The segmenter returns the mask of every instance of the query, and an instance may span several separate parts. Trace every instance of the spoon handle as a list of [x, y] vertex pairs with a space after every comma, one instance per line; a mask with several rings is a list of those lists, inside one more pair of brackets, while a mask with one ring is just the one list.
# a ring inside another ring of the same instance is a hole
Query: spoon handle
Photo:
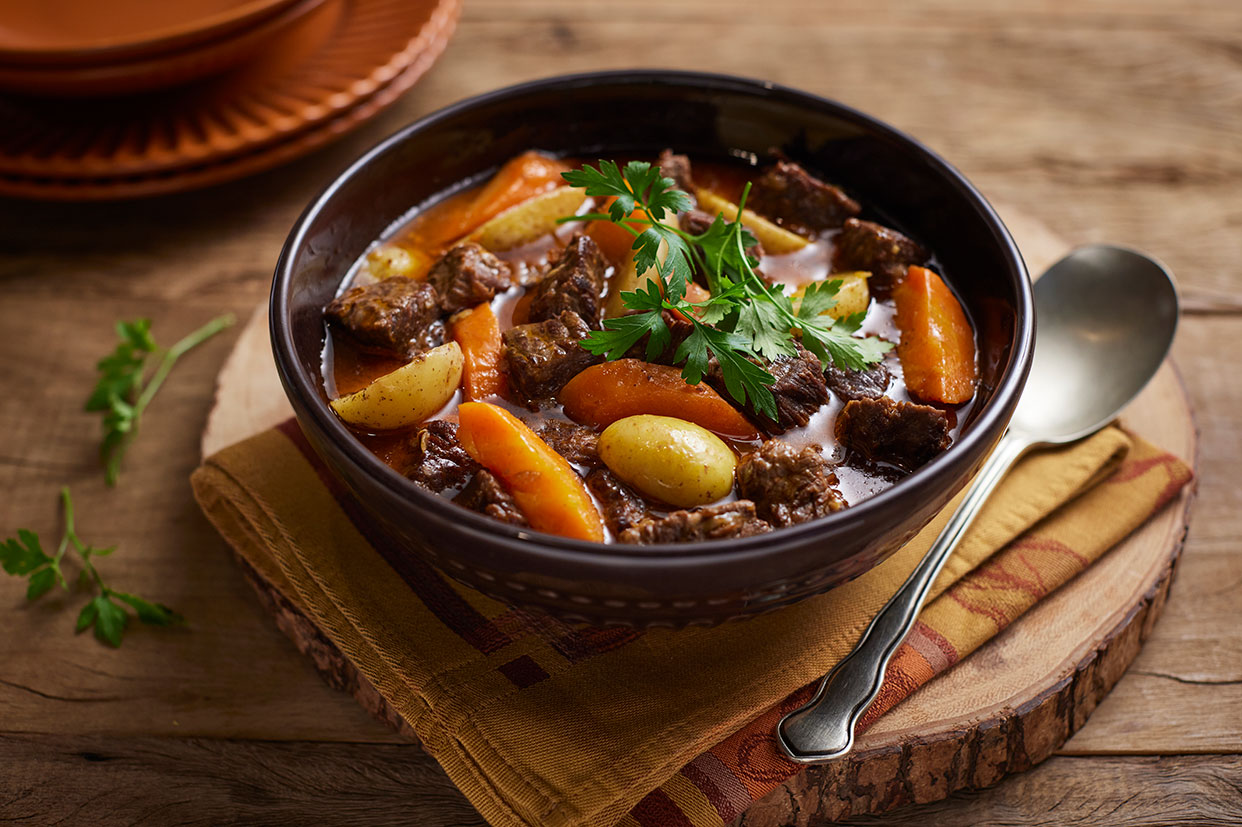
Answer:
[[777, 726], [777, 737], [788, 757], [800, 763], [822, 763], [845, 755], [852, 748], [856, 723], [879, 693], [889, 660], [911, 629], [935, 578], [996, 486], [1011, 466], [1031, 445], [1027, 439], [1010, 432], [1004, 435], [997, 447], [982, 466], [957, 510], [907, 580], [875, 617], [850, 653], [830, 671], [806, 705], [785, 715]]

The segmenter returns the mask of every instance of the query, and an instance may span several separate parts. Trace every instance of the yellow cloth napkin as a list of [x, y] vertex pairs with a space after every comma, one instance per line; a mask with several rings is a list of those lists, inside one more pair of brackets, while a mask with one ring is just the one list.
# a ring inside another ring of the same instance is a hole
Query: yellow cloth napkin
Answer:
[[[317, 625], [400, 714], [471, 802], [493, 825], [720, 825], [800, 769], [776, 754], [770, 733], [777, 716], [850, 649], [869, 620], [909, 573], [947, 519], [949, 509], [883, 564], [849, 584], [777, 612], [713, 629], [645, 632], [570, 626], [540, 614], [510, 609], [419, 564], [404, 578], [386, 563], [351, 519], [347, 495], [318, 461], [295, 424], [288, 423], [217, 453], [191, 479], [201, 507], [234, 549]], [[938, 579], [916, 630], [895, 658], [872, 718], [978, 646], [1141, 524], [1191, 478], [1183, 462], [1112, 426], [1075, 446], [1029, 455], [1007, 477]]]

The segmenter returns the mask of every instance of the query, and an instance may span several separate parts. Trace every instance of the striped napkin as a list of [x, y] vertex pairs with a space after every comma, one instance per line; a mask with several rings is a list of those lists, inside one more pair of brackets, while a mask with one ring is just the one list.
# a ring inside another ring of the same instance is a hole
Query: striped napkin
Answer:
[[[910, 543], [869, 573], [831, 592], [749, 621], [708, 629], [637, 631], [567, 625], [542, 614], [508, 608], [449, 579], [422, 561], [399, 553], [373, 534], [361, 510], [316, 456], [295, 423], [288, 422], [217, 453], [196, 470], [191, 481], [202, 509], [237, 553], [319, 627], [395, 709], [481, 814], [495, 826], [698, 827], [726, 824], [801, 768], [780, 756], [772, 734], [778, 717], [807, 698], [810, 685], [849, 650], [868, 621], [907, 576], [946, 520], [949, 508]], [[1113, 426], [1074, 446], [1027, 456], [1006, 478], [935, 584], [915, 630], [892, 660], [881, 696], [869, 711], [864, 726], [977, 648], [1143, 523], [1192, 478], [1184, 462]]]

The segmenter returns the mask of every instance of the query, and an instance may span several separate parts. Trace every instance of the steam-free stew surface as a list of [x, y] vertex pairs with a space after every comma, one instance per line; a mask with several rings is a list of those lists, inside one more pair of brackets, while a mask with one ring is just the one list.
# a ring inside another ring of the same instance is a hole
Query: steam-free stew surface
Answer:
[[[632, 543], [743, 537], [826, 515], [885, 489], [948, 447], [973, 403], [974, 339], [968, 320], [937, 271], [927, 238], [922, 246], [877, 223], [830, 216], [814, 228], [803, 214], [821, 203], [771, 185], [750, 202], [786, 236], [772, 237], [772, 247], [801, 246], [788, 252], [763, 249], [757, 268], [764, 279], [792, 293], [808, 284], [843, 277], [865, 292], [865, 318], [857, 335], [878, 337], [899, 345], [880, 363], [891, 379], [883, 388], [868, 385], [868, 376], [828, 366], [830, 388], [802, 424], [779, 433], [753, 411], [704, 385], [691, 388], [724, 400], [750, 433], [708, 433], [713, 443], [692, 443], [709, 459], [719, 443], [738, 467], [738, 484], [706, 489], [720, 496], [677, 508], [648, 485], [617, 474], [621, 460], [601, 461], [596, 445], [575, 453], [551, 438], [599, 512], [604, 538]], [[556, 201], [572, 215], [604, 209], [604, 199], [569, 193], [559, 173], [579, 164], [530, 153], [508, 164], [496, 177], [413, 212], [413, 217], [364, 256], [343, 281], [342, 291], [389, 283], [425, 284], [440, 258], [498, 215], [533, 212], [517, 244], [488, 252], [508, 267], [511, 285], [487, 301], [500, 334], [527, 322], [532, 291], [557, 263], [565, 247], [585, 232], [607, 264], [599, 302], [607, 317], [625, 311], [615, 293], [626, 269], [631, 237], [619, 227], [600, 221], [551, 224], [535, 204]], [[425, 469], [446, 460], [434, 450], [452, 426], [426, 427], [434, 419], [455, 423], [465, 397], [460, 387], [425, 421], [393, 430], [351, 425], [356, 437], [386, 463], [441, 495], [506, 522], [534, 527], [538, 524], [515, 503], [527, 496], [503, 483], [505, 468], [487, 469], [452, 445], [463, 467], [441, 479]], [[378, 346], [329, 312], [324, 355], [324, 389], [333, 400], [358, 392], [449, 342], [467, 310], [443, 314], [403, 350]], [[921, 373], [943, 369], [928, 362], [944, 352], [938, 312], [951, 312], [966, 327], [956, 332], [956, 386], [969, 388], [949, 403], [912, 395], [903, 378], [903, 361], [914, 357]], [[608, 428], [598, 421], [572, 427], [557, 394], [536, 401], [521, 398], [501, 376], [503, 392], [479, 401], [499, 407], [538, 433], [555, 421], [588, 443]], [[701, 208], [738, 200], [747, 181], [763, 180], [764, 169], [694, 160], [691, 182], [677, 175]], [[656, 374], [675, 385], [680, 366], [646, 363], [638, 352], [614, 369], [591, 368], [576, 385], [597, 375]], [[918, 305], [930, 299], [909, 285], [923, 285], [937, 282], [953, 306], [946, 310]], [[894, 292], [903, 302], [902, 319], [922, 318], [924, 329], [902, 338]], [[867, 411], [854, 411], [843, 433], [837, 425], [849, 397], [861, 393]], [[627, 392], [605, 384], [597, 388], [600, 405]], [[737, 500], [747, 494], [758, 508], [738, 515]], [[659, 462], [660, 446], [645, 446], [657, 453], [637, 459], [638, 464]], [[682, 214], [679, 225], [695, 232], [694, 216]], [[627, 411], [644, 411], [642, 399], [628, 404]], [[779, 174], [768, 172], [768, 180], [784, 185]], [[663, 169], [676, 173], [665, 152]], [[497, 370], [506, 371], [503, 348]]]

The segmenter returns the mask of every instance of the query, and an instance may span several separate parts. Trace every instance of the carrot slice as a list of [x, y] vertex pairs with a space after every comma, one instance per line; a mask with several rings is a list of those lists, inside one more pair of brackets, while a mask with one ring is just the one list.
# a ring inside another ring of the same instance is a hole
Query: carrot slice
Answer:
[[707, 384], [690, 385], [682, 378], [680, 368], [627, 358], [588, 367], [569, 381], [558, 396], [567, 416], [577, 422], [602, 427], [629, 416], [643, 414], [669, 416], [687, 420], [720, 435], [737, 439], [756, 439], [760, 435], [752, 423]]
[[567, 163], [530, 150], [508, 161], [468, 204], [448, 214], [439, 226], [424, 228], [427, 236], [440, 243], [447, 243], [471, 232], [493, 217], [510, 208], [537, 195], [566, 185], [560, 174], [571, 169]]
[[893, 289], [892, 296], [896, 306], [895, 320], [901, 336], [897, 349], [907, 388], [912, 395], [922, 400], [947, 404], [962, 404], [973, 396], [977, 379], [976, 354], [973, 330], [960, 305], [940, 276], [926, 268], [911, 265], [905, 278]]
[[[633, 245], [636, 237], [620, 225], [607, 220], [596, 220], [587, 223], [584, 233], [593, 239], [610, 262], [618, 266], [634, 256]], [[599, 202], [593, 211], [606, 214], [615, 198], [608, 197]], [[640, 232], [647, 226], [643, 223], [629, 220], [628, 225]]]
[[476, 400], [495, 395], [504, 395], [507, 389], [507, 380], [503, 368], [503, 344], [499, 323], [489, 303], [482, 303], [474, 308], [454, 316], [452, 320], [452, 336], [461, 349], [464, 358], [463, 369], [464, 390], [467, 400]]
[[603, 521], [594, 502], [577, 472], [522, 421], [502, 408], [485, 402], [465, 402], [458, 407], [458, 439], [468, 454], [500, 479], [513, 495], [518, 507], [535, 530], [576, 539], [604, 541]]

